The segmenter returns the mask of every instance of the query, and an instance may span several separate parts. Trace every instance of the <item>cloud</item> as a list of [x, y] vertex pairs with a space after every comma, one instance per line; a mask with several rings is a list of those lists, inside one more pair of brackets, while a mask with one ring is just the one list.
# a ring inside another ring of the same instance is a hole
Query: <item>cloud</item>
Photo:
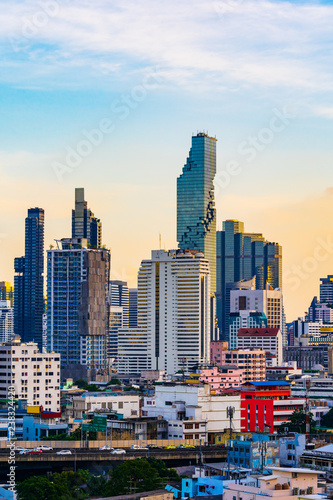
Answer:
[[[21, 85], [34, 83], [57, 86], [64, 80], [75, 87], [96, 84], [96, 76], [100, 77], [99, 85], [126, 79], [152, 65], [159, 65], [168, 77], [171, 85], [197, 89], [197, 82], [201, 82], [204, 88], [222, 89], [236, 83], [246, 86], [297, 88], [307, 91], [332, 90], [332, 70], [325, 44], [332, 38], [333, 6], [317, 4], [308, 5], [263, 0], [230, 2], [219, 0], [208, 2], [183, 0], [164, 3], [160, 0], [128, 1], [78, 1], [45, 0], [37, 3], [14, 0], [1, 11], [0, 21], [3, 28], [0, 40], [6, 55], [1, 64], [3, 69], [3, 81]], [[44, 12], [48, 4], [55, 5], [53, 14], [48, 16]], [[86, 76], [84, 80], [77, 79], [79, 71]], [[21, 71], [30, 67], [30, 72]]]

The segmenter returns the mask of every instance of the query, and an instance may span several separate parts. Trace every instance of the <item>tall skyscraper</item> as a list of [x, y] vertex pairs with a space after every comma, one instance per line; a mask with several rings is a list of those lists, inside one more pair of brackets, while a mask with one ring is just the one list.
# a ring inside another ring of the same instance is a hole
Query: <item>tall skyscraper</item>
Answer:
[[20, 335], [23, 342], [28, 342], [35, 341], [38, 345], [39, 349], [42, 350], [43, 342], [43, 320], [44, 306], [43, 283], [44, 259], [44, 210], [40, 208], [33, 208], [28, 210], [28, 216], [25, 220], [25, 257], [15, 258], [14, 265], [16, 274], [14, 278], [14, 318], [15, 334]]
[[216, 172], [216, 138], [210, 137], [204, 133], [200, 133], [192, 137], [192, 145], [186, 163], [183, 168], [182, 174], [177, 178], [177, 239], [180, 249], [197, 250], [203, 252], [205, 257], [209, 262], [211, 278], [211, 294], [213, 295], [216, 290], [216, 214], [213, 182]]
[[75, 208], [72, 212], [72, 238], [86, 238], [90, 247], [95, 248], [101, 248], [102, 244], [102, 224], [100, 220], [95, 217], [92, 211], [88, 208], [87, 201], [84, 200], [84, 188], [75, 188]]
[[122, 328], [129, 328], [129, 291], [128, 287], [127, 282], [115, 280], [110, 280], [110, 307], [122, 307], [123, 311]]
[[57, 243], [57, 249], [47, 250], [47, 328], [48, 350], [60, 353], [62, 365], [85, 365], [90, 369], [103, 370], [107, 369], [106, 350], [106, 345], [109, 328], [109, 288], [110, 266], [110, 250], [88, 248], [88, 243], [86, 239], [75, 238], [71, 239], [66, 238]]
[[152, 252], [152, 259], [142, 261], [138, 275], [138, 329], [118, 330], [118, 369], [120, 373], [131, 373], [148, 369], [164, 370], [170, 374], [174, 374], [183, 369], [189, 370], [199, 363], [204, 362], [209, 362], [210, 344], [210, 279], [209, 264], [202, 252], [176, 250], [172, 251], [157, 250]]
[[0, 343], [9, 342], [13, 338], [14, 334], [14, 312], [9, 300], [0, 300]]
[[323, 303], [328, 303], [333, 304], [333, 275], [329, 275], [325, 278], [321, 278], [320, 281], [321, 281], [320, 288], [320, 302]]
[[236, 220], [228, 220], [223, 222], [223, 231], [217, 231], [217, 286], [216, 295], [218, 324], [221, 336], [223, 340], [228, 340], [228, 331], [230, 307], [230, 290], [240, 288], [249, 288], [246, 283], [251, 284], [250, 288], [252, 288], [251, 280], [257, 290], [265, 290], [268, 283], [273, 289], [282, 288], [282, 247], [276, 243], [267, 242], [261, 233], [244, 233], [244, 223]]

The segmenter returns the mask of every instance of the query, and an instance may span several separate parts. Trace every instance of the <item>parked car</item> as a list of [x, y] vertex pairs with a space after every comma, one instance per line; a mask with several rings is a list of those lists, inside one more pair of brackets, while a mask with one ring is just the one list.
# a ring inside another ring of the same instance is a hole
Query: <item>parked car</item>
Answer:
[[126, 451], [123, 449], [113, 449], [115, 450], [111, 451], [111, 454], [117, 455], [126, 454]]
[[161, 447], [155, 444], [147, 444], [146, 448], [149, 449], [161, 449]]
[[105, 445], [101, 447], [100, 446], [99, 451], [112, 451], [115, 449], [110, 446], [106, 445]]
[[134, 445], [131, 445], [130, 449], [133, 450], [144, 450], [147, 448], [136, 444], [132, 444]]
[[44, 452], [45, 451], [53, 451], [53, 448], [49, 446], [45, 445], [41, 445], [34, 448], [36, 450], [40, 450]]
[[72, 454], [71, 450], [61, 450], [55, 453], [58, 455], [72, 455]]
[[42, 450], [38, 449], [30, 449], [32, 450], [28, 450], [27, 453], [28, 454], [41, 454], [43, 453]]

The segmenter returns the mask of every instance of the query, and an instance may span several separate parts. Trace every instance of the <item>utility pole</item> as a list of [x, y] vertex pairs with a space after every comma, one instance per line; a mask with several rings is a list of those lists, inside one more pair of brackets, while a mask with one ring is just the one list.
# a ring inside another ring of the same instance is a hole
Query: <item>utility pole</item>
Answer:
[[227, 416], [229, 419], [229, 437], [228, 456], [228, 477], [226, 478], [230, 479], [230, 456], [231, 452], [232, 434], [232, 421], [234, 416], [235, 408], [230, 406], [231, 407], [227, 407]]
[[309, 391], [311, 387], [311, 380], [310, 378], [306, 380], [306, 401], [305, 406], [306, 426], [306, 435], [309, 436], [310, 436], [311, 429], [310, 420], [310, 416], [311, 410], [310, 412], [309, 397]]

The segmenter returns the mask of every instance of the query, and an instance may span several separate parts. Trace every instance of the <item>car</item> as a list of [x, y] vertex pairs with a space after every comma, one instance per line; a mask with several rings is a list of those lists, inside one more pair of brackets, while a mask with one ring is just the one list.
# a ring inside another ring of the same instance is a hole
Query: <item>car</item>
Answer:
[[194, 445], [186, 444], [181, 444], [181, 445], [177, 447], [180, 449], [195, 449], [195, 446]]
[[176, 446], [174, 445], [170, 445], [166, 447], [164, 448], [166, 449], [176, 449]]
[[23, 450], [19, 451], [19, 454], [21, 455], [25, 455], [31, 450], [27, 449], [21, 449]]
[[45, 445], [41, 445], [34, 448], [36, 450], [40, 450], [44, 452], [45, 451], [53, 451], [53, 448], [49, 446]]
[[132, 444], [134, 445], [131, 445], [130, 449], [133, 450], [146, 450], [146, 447], [141, 446], [136, 444]]
[[155, 444], [147, 444], [146, 448], [149, 449], [160, 449], [160, 446], [159, 446]]
[[41, 454], [43, 453], [42, 450], [38, 449], [30, 449], [32, 450], [28, 450], [27, 453], [28, 454]]
[[16, 446], [15, 448], [14, 446], [14, 451], [23, 451], [27, 449], [25, 448], [20, 446]]
[[126, 451], [123, 449], [113, 449], [115, 450], [111, 451], [111, 454], [117, 455], [126, 454]]
[[106, 445], [105, 445], [101, 447], [100, 446], [99, 451], [112, 451], [115, 449], [110, 446]]
[[71, 450], [61, 450], [55, 453], [58, 455], [72, 455], [72, 454]]

